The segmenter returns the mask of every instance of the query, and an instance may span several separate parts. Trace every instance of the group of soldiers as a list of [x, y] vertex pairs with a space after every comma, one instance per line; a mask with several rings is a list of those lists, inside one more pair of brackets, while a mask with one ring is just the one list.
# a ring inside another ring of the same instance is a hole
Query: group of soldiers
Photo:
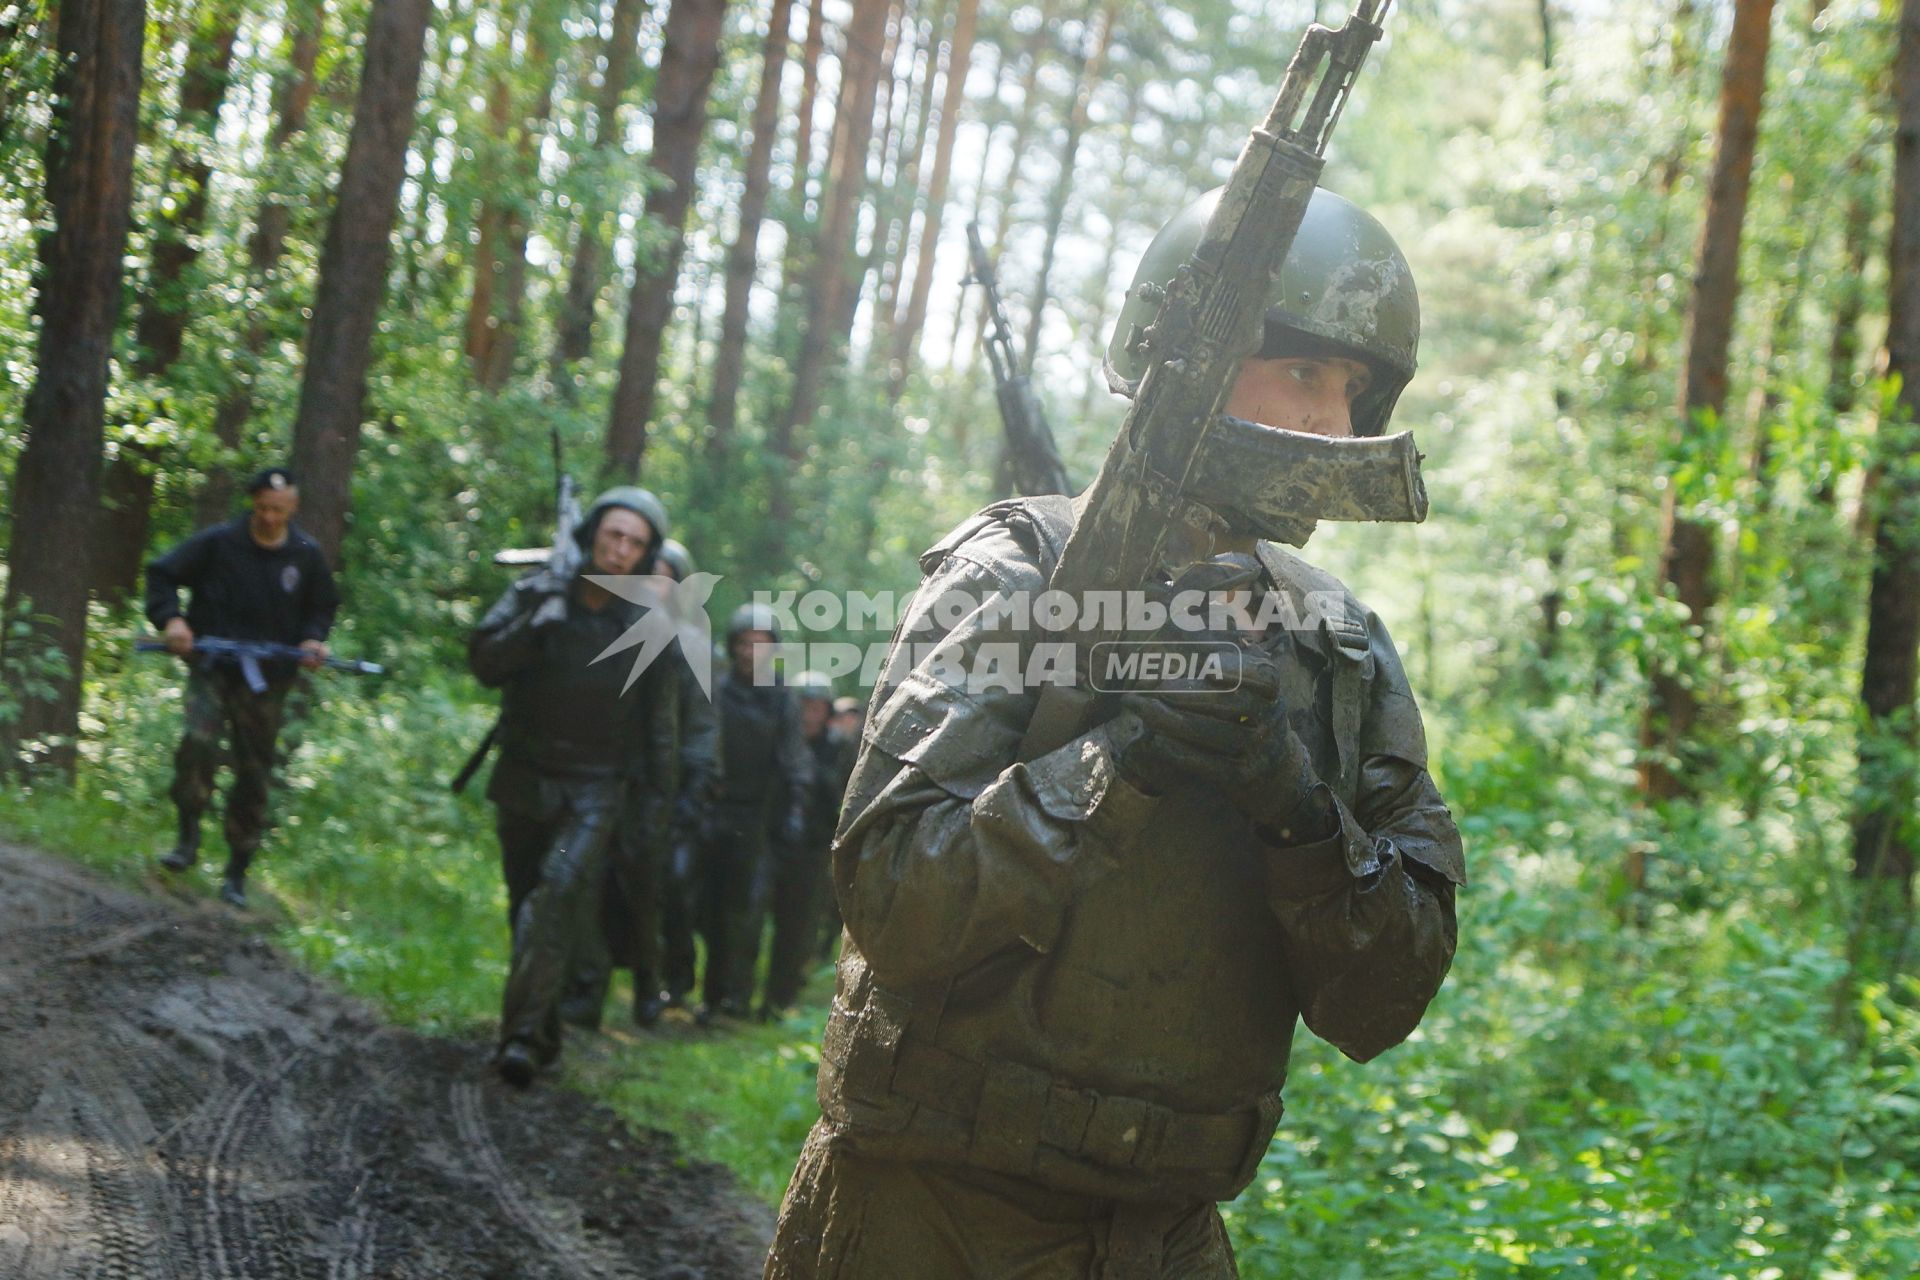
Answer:
[[[795, 1004], [810, 970], [829, 958], [837, 932], [825, 858], [857, 746], [862, 706], [810, 671], [788, 680], [772, 666], [779, 630], [766, 606], [743, 605], [726, 628], [726, 665], [708, 698], [683, 650], [671, 649], [629, 681], [625, 665], [595, 660], [650, 607], [595, 582], [595, 575], [684, 581], [694, 568], [686, 546], [667, 537], [668, 513], [656, 495], [633, 486], [601, 494], [573, 528], [579, 561], [526, 574], [489, 610], [468, 641], [472, 674], [501, 693], [500, 753], [486, 792], [495, 809], [512, 942], [496, 1065], [504, 1079], [523, 1086], [559, 1053], [562, 1024], [598, 1029], [614, 968], [632, 972], [632, 1021], [652, 1027], [669, 1008], [693, 1004], [699, 937], [707, 954], [697, 1020], [775, 1016]], [[182, 873], [197, 862], [202, 817], [211, 800], [224, 737], [233, 774], [223, 813], [229, 856], [219, 894], [244, 908], [246, 873], [268, 829], [268, 793], [279, 733], [304, 668], [322, 663], [339, 596], [322, 552], [292, 521], [300, 494], [292, 471], [275, 466], [250, 481], [248, 514], [199, 532], [148, 566], [148, 617], [172, 651], [189, 660], [185, 733], [174, 761], [178, 837], [160, 865]], [[300, 657], [259, 662], [251, 675], [210, 644], [211, 639], [286, 645]], [[754, 999], [762, 941], [772, 923], [761, 995]]]
[[[1238, 657], [1229, 680], [1211, 673], [1057, 705], [1039, 689], [956, 685], [923, 651], [964, 660], [1009, 643], [1027, 654], [1048, 637], [991, 609], [951, 615], [937, 601], [1043, 592], [1088, 516], [1088, 497], [1034, 496], [985, 507], [927, 551], [839, 802], [852, 739], [836, 737], [827, 691], [809, 676], [786, 685], [765, 676], [774, 619], [749, 606], [726, 628], [727, 667], [709, 703], [677, 660], [641, 669], [593, 661], [640, 620], [638, 606], [594, 579], [691, 571], [655, 496], [631, 487], [602, 494], [576, 529], [582, 572], [535, 571], [511, 586], [471, 636], [472, 671], [502, 693], [501, 756], [491, 780], [514, 935], [496, 1067], [520, 1086], [559, 1051], [562, 1022], [598, 1019], [610, 965], [634, 972], [635, 1020], [646, 1024], [693, 991], [693, 931], [706, 937], [705, 1012], [747, 1015], [763, 918], [773, 917], [765, 1010], [790, 1002], [821, 943], [815, 915], [825, 858], [843, 927], [817, 1086], [822, 1115], [800, 1153], [766, 1269], [769, 1280], [1227, 1279], [1235, 1266], [1216, 1205], [1249, 1185], [1278, 1124], [1291, 1042], [1300, 1022], [1360, 1062], [1410, 1035], [1445, 978], [1456, 946], [1455, 892], [1466, 880], [1460, 835], [1428, 769], [1422, 719], [1387, 628], [1341, 582], [1275, 543], [1306, 541], [1295, 513], [1244, 502], [1303, 438], [1381, 437], [1414, 370], [1420, 315], [1410, 269], [1385, 227], [1340, 197], [1316, 190], [1266, 297], [1259, 347], [1240, 361], [1218, 407], [1239, 433], [1233, 467], [1202, 468], [1137, 500], [1184, 514], [1196, 569], [1258, 603], [1315, 600], [1304, 621], [1236, 624], [1204, 638]], [[175, 633], [170, 583], [198, 586], [190, 624], [258, 627], [290, 642], [322, 647], [334, 594], [310, 546], [275, 520], [292, 477], [256, 480], [254, 515], [156, 561], [155, 624]], [[258, 836], [259, 743], [271, 741], [271, 714], [246, 724], [230, 678], [197, 670], [175, 788], [183, 831], [169, 865], [190, 863], [205, 790], [201, 723], [223, 706], [236, 740], [228, 886], [237, 889]], [[1199, 249], [1215, 205], [1205, 198], [1173, 220], [1147, 250], [1106, 354], [1108, 384], [1146, 402], [1158, 304]], [[1366, 520], [1378, 494], [1334, 463], [1298, 501]], [[285, 593], [256, 609], [229, 590]], [[1364, 438], [1327, 454], [1370, 457]]]

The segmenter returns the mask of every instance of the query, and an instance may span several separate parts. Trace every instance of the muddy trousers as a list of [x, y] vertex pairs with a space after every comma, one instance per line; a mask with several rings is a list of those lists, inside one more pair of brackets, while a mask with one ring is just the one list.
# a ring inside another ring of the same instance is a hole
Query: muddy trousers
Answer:
[[707, 963], [702, 991], [706, 1005], [741, 1016], [749, 1012], [769, 887], [770, 857], [763, 816], [755, 809], [731, 814], [722, 813], [714, 839], [702, 850], [697, 894], [699, 931], [706, 945]]
[[211, 802], [224, 739], [228, 742], [233, 776], [224, 803], [224, 831], [231, 853], [230, 871], [243, 873], [264, 838], [269, 824], [269, 793], [277, 743], [294, 677], [272, 680], [261, 694], [250, 691], [238, 666], [223, 664], [205, 668], [191, 666], [184, 694], [185, 733], [175, 753], [170, 796], [183, 820], [197, 824]]
[[660, 898], [662, 979], [665, 992], [676, 1001], [685, 999], [695, 988], [697, 955], [695, 935], [698, 856], [691, 842], [676, 844], [662, 873]]
[[564, 1000], [568, 1009], [596, 1022], [615, 968], [626, 968], [632, 973], [635, 1005], [656, 995], [661, 984], [661, 884], [663, 873], [657, 853], [649, 847], [637, 812], [628, 812], [610, 840], [602, 888], [599, 927], [585, 938]]
[[773, 860], [770, 901], [772, 928], [764, 1004], [770, 1010], [786, 1009], [795, 1003], [811, 967], [819, 963], [820, 902], [825, 884], [826, 846], [779, 852]]
[[612, 781], [566, 785], [546, 791], [554, 803], [546, 814], [501, 808], [497, 816], [512, 933], [511, 965], [503, 998], [500, 1042], [522, 1041], [543, 1061], [553, 1060], [560, 1048], [559, 1006], [570, 974], [577, 971], [583, 941], [596, 937], [606, 856], [618, 816], [622, 784]]
[[809, 1135], [782, 1207], [764, 1280], [1128, 1280], [1231, 1280], [1238, 1275], [1225, 1230], [1214, 1203], [1138, 1204], [1056, 1192], [1033, 1184], [965, 1168], [874, 1159], [854, 1154], [823, 1120]]

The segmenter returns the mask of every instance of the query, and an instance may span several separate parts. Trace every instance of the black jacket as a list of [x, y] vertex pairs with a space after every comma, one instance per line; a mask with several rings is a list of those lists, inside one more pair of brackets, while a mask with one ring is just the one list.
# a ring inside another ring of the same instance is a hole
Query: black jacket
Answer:
[[290, 527], [285, 541], [277, 548], [261, 547], [250, 535], [246, 515], [199, 531], [147, 566], [146, 616], [156, 629], [163, 629], [169, 620], [182, 614], [178, 591], [184, 586], [192, 595], [184, 616], [197, 636], [288, 644], [327, 639], [340, 600], [333, 577], [320, 546], [297, 527]]

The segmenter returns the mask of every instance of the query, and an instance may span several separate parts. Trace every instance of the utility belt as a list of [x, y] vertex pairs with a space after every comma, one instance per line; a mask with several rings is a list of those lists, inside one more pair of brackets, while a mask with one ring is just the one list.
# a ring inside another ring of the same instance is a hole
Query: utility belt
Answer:
[[1203, 1186], [1217, 1199], [1232, 1195], [1252, 1178], [1283, 1113], [1278, 1091], [1263, 1092], [1251, 1105], [1220, 1113], [1183, 1112], [1148, 1100], [1099, 1092], [1006, 1058], [975, 1059], [907, 1034], [910, 1004], [879, 989], [870, 989], [865, 1009], [853, 1018], [837, 1007], [823, 1042], [823, 1087], [836, 1074], [854, 1127], [917, 1137], [927, 1156], [960, 1162], [1004, 1174], [1053, 1182], [1047, 1171], [1063, 1163], [1095, 1165], [1102, 1173], [1141, 1184]]

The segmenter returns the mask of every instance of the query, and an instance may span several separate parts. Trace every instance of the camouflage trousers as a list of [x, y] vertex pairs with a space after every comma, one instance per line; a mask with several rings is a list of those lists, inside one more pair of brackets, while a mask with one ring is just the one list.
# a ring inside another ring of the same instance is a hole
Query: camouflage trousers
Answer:
[[173, 779], [169, 794], [183, 818], [197, 821], [210, 805], [225, 743], [233, 777], [224, 800], [224, 833], [233, 856], [243, 867], [262, 843], [269, 825], [269, 790], [277, 761], [276, 744], [287, 715], [295, 678], [272, 680], [263, 693], [252, 693], [238, 667], [224, 664], [206, 668], [191, 666], [185, 688], [184, 705], [185, 733], [175, 753]]
[[967, 1168], [876, 1159], [853, 1152], [829, 1122], [821, 1120], [807, 1139], [781, 1210], [764, 1280], [1070, 1280], [1233, 1280], [1238, 1274], [1223, 1224], [1214, 1203], [1138, 1204], [1063, 1193], [1018, 1180]]

